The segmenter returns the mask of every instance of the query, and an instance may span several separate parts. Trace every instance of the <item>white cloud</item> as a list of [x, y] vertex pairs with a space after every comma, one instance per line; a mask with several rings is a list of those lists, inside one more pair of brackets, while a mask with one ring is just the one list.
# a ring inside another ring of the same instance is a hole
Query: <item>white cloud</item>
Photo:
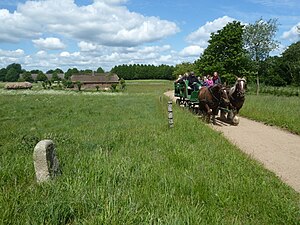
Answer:
[[16, 42], [20, 40], [20, 36], [22, 38], [30, 38], [41, 34], [40, 31], [40, 27], [36, 25], [35, 21], [30, 18], [27, 17], [16, 11], [12, 13], [11, 13], [6, 9], [0, 9], [0, 21], [1, 27], [0, 38], [0, 42]]
[[14, 57], [16, 58], [24, 56], [24, 50], [20, 49], [14, 50], [4, 50], [0, 49], [0, 57]]
[[81, 51], [86, 52], [93, 51], [97, 49], [97, 45], [94, 44], [89, 42], [82, 41], [78, 43], [78, 47], [79, 47]]
[[212, 22], [208, 22], [204, 25], [199, 28], [195, 31], [188, 35], [186, 39], [188, 43], [190, 43], [194, 45], [198, 45], [203, 48], [207, 47], [208, 43], [206, 42], [209, 40], [211, 32], [215, 32], [221, 29], [228, 23], [234, 21], [234, 19], [230, 17], [226, 16], [223, 16], [223, 17], [216, 19], [213, 21]]
[[17, 58], [8, 57], [17, 53], [21, 54], [23, 50], [18, 50], [10, 52], [5, 52], [6, 56], [1, 57], [1, 52], [3, 56], [3, 51], [0, 50], [0, 68], [5, 67], [11, 63], [21, 63], [22, 67], [27, 70], [38, 69], [45, 71], [59, 67], [65, 71], [69, 68], [75, 67], [79, 69], [96, 69], [100, 66], [108, 72], [114, 65], [129, 64], [149, 64], [158, 65], [163, 64], [174, 65], [183, 62], [192, 62], [200, 56], [196, 55], [198, 47], [188, 47], [185, 49], [186, 53], [183, 54], [184, 50], [179, 52], [174, 50], [169, 45], [157, 46], [159, 45], [151, 46], [121, 47], [111, 47], [99, 45], [95, 45], [97, 50], [89, 51], [83, 51], [79, 52], [65, 51], [50, 53], [44, 50], [40, 50], [33, 54], [27, 55], [24, 53]]
[[199, 47], [201, 46], [194, 45], [190, 45], [192, 46], [189, 46], [183, 49], [179, 54], [184, 57], [197, 56], [199, 57], [201, 53], [202, 54], [204, 50], [204, 48]]
[[111, 1], [105, 0], [98, 0], [87, 6], [77, 6], [73, 0], [40, 0], [38, 1], [27, 1], [23, 4], [19, 4], [17, 9], [13, 14], [6, 10], [0, 10], [0, 20], [1, 26], [0, 41], [11, 42], [20, 40], [22, 38], [37, 37], [42, 34], [41, 30], [45, 30], [49, 33], [62, 35], [82, 41], [100, 44], [110, 46], [136, 46], [148, 42], [153, 42], [174, 34], [180, 30], [175, 23], [155, 17], [147, 17], [137, 13], [131, 12], [121, 4], [127, 2], [123, 0], [115, 0]]
[[46, 39], [41, 38], [34, 40], [31, 41], [35, 44], [35, 46], [41, 49], [52, 50], [58, 50], [63, 49], [65, 48], [65, 44], [61, 42], [61, 40], [57, 38], [51, 37], [47, 38], [44, 38]]
[[24, 57], [25, 55], [24, 50], [20, 49], [12, 50], [4, 50], [0, 49], [0, 68], [6, 67], [8, 65], [12, 63], [21, 63], [21, 65], [24, 61]]
[[280, 37], [286, 40], [290, 40], [288, 41], [294, 42], [300, 40], [300, 32], [297, 27], [300, 27], [300, 21], [298, 24], [294, 26], [288, 31], [284, 32], [282, 36]]

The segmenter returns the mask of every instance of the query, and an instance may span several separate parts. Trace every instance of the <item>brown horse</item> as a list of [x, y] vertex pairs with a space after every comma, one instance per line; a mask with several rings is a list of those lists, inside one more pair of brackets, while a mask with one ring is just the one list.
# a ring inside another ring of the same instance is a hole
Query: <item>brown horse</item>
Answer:
[[198, 97], [199, 101], [199, 107], [202, 112], [207, 115], [207, 119], [209, 123], [210, 119], [211, 114], [213, 117], [213, 124], [216, 124], [215, 115], [219, 114], [218, 113], [219, 107], [220, 105], [227, 106], [229, 105], [229, 99], [226, 91], [221, 84], [217, 84], [211, 87], [203, 87], [200, 89]]
[[[244, 77], [242, 78], [237, 77], [237, 79], [234, 86], [230, 88], [227, 89], [228, 96], [230, 101], [230, 104], [229, 109], [231, 110], [228, 114], [226, 119], [232, 121], [233, 117], [238, 114], [244, 103], [245, 99], [246, 86], [247, 86], [246, 80]], [[221, 112], [221, 118], [225, 118], [225, 111]]]

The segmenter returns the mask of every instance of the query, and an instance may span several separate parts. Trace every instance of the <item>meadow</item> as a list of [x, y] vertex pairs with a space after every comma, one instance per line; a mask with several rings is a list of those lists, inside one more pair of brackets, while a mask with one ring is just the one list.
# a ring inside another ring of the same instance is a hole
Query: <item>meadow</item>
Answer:
[[[214, 131], [186, 110], [174, 106], [174, 128], [168, 129], [167, 110], [167, 98], [162, 95], [167, 90], [172, 88], [172, 81], [132, 81], [127, 83], [126, 92], [109, 93], [95, 92], [89, 93], [73, 91], [9, 91], [1, 90], [0, 95], [0, 189], [0, 224], [300, 224], [299, 194], [283, 183], [272, 173], [263, 168], [261, 164], [253, 160], [227, 141], [220, 133]], [[55, 143], [63, 174], [54, 180], [40, 185], [36, 184], [32, 157], [34, 145], [41, 139], [52, 139]]]
[[240, 112], [241, 115], [249, 118], [254, 120], [263, 122], [269, 125], [280, 127], [296, 134], [300, 134], [300, 100], [298, 96], [290, 97], [280, 96], [261, 94], [259, 96], [250, 94], [246, 96], [246, 100], [244, 105]]

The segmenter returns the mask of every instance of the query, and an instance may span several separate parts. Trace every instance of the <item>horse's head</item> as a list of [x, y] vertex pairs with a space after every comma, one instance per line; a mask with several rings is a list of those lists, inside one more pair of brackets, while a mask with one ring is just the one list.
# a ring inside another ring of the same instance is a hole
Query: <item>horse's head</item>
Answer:
[[244, 77], [242, 78], [237, 78], [237, 80], [235, 86], [235, 91], [237, 92], [237, 96], [239, 97], [243, 97], [245, 96], [246, 86], [247, 88], [246, 78]]

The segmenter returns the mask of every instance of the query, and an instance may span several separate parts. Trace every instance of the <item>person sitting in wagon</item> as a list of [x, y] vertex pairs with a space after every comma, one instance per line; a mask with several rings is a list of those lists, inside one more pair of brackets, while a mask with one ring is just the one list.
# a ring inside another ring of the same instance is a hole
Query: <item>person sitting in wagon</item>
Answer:
[[208, 87], [212, 87], [214, 84], [212, 77], [213, 76], [208, 75], [207, 79], [208, 77], [207, 81], [207, 85]]
[[221, 79], [219, 75], [218, 76], [218, 72], [215, 71], [213, 75], [213, 78], [212, 79], [214, 84], [221, 84]]
[[191, 89], [191, 90], [195, 91], [199, 89], [199, 87], [201, 84], [197, 77], [194, 74], [194, 72], [190, 72], [188, 78], [188, 82], [189, 82], [188, 84]]

